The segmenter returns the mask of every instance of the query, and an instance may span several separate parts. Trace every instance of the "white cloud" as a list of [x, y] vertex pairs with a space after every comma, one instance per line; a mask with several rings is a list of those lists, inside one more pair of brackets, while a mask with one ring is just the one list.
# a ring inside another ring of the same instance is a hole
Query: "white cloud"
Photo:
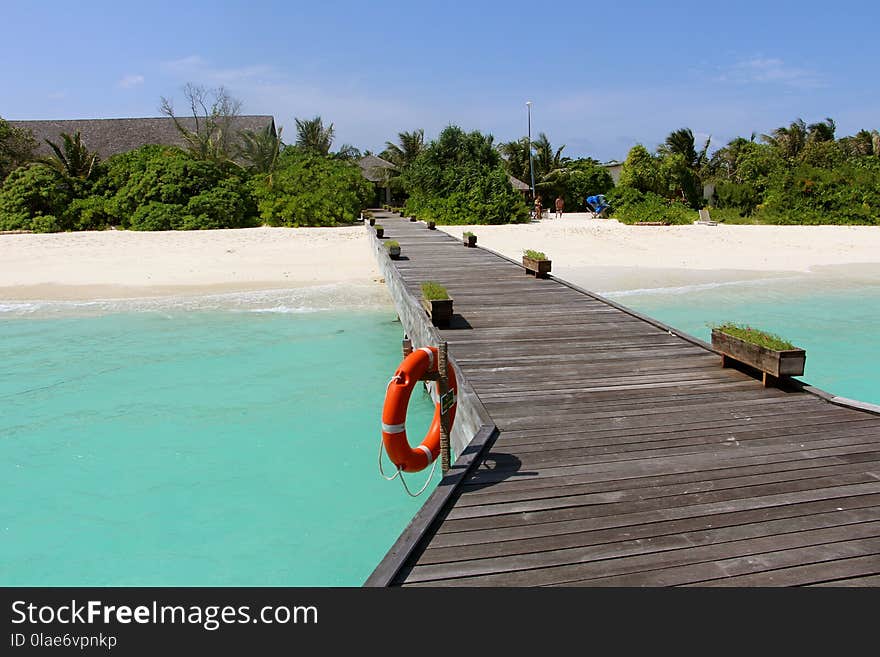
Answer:
[[121, 78], [117, 84], [118, 88], [127, 89], [142, 85], [145, 81], [144, 75], [134, 74], [127, 74]]
[[750, 58], [738, 61], [719, 76], [719, 81], [729, 81], [739, 83], [757, 83], [774, 84], [803, 89], [812, 89], [825, 86], [822, 76], [817, 72], [805, 68], [789, 65], [781, 59], [755, 56]]

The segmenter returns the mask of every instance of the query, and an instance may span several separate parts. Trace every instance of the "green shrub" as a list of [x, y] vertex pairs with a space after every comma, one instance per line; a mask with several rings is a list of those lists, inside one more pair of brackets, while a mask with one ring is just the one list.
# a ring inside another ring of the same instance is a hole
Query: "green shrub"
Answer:
[[107, 211], [107, 199], [101, 196], [88, 196], [84, 198], [75, 199], [71, 202], [65, 214], [74, 230], [102, 230], [112, 224], [113, 219]]
[[399, 247], [400, 245], [398, 241], [394, 240], [389, 240], [384, 243], [385, 248], [389, 249], [395, 247]]
[[437, 139], [425, 148], [401, 176], [401, 182], [409, 195], [405, 210], [406, 214], [416, 215], [421, 219], [445, 225], [460, 224], [501, 224], [528, 221], [528, 210], [521, 195], [513, 189], [490, 137], [477, 132], [466, 133], [456, 126], [448, 126]]
[[442, 300], [449, 299], [449, 295], [447, 289], [438, 283], [429, 281], [427, 282], [423, 282], [420, 287], [422, 292], [423, 298], [427, 300]]
[[864, 158], [868, 161], [853, 161], [834, 169], [827, 169], [801, 164], [787, 170], [780, 171], [771, 177], [762, 203], [756, 208], [756, 216], [763, 223], [786, 224], [859, 224], [880, 225], [880, 162], [873, 158]]
[[719, 182], [715, 188], [715, 196], [717, 200], [717, 204], [719, 208], [732, 208], [738, 210], [741, 215], [747, 216], [753, 214], [758, 205], [761, 203], [761, 195], [757, 188], [751, 183]]
[[273, 226], [330, 226], [353, 222], [373, 195], [373, 187], [363, 176], [359, 167], [347, 161], [305, 153], [289, 147], [280, 156], [277, 170], [272, 175], [257, 175], [252, 182], [252, 188], [262, 220]]
[[246, 186], [236, 178], [228, 178], [221, 181], [214, 187], [191, 198], [186, 205], [186, 215], [182, 227], [186, 229], [205, 229], [245, 227], [255, 225], [252, 219], [255, 208]]
[[32, 218], [30, 224], [30, 229], [37, 233], [50, 233], [59, 232], [63, 230], [62, 226], [54, 216], [50, 215], [40, 215]]
[[134, 230], [149, 231], [162, 231], [183, 229], [185, 223], [192, 225], [193, 219], [186, 215], [184, 205], [151, 201], [143, 205], [139, 206], [130, 218], [129, 227]]
[[540, 251], [529, 249], [523, 250], [523, 255], [527, 258], [535, 260], [547, 260], [547, 257], [545, 253]]
[[731, 225], [742, 224], [749, 224], [753, 225], [759, 223], [755, 216], [743, 216], [741, 212], [734, 208], [718, 208], [710, 207], [709, 210], [711, 220]]
[[618, 186], [606, 196], [612, 208], [611, 216], [622, 223], [631, 224], [646, 222], [661, 222], [671, 224], [692, 224], [697, 218], [697, 212], [680, 201], [672, 201], [651, 192], [643, 193], [633, 189]]
[[[0, 230], [39, 230], [32, 225], [35, 219], [42, 216], [51, 216], [57, 231], [66, 228], [58, 218], [64, 215], [73, 197], [71, 189], [62, 176], [52, 169], [42, 164], [32, 164], [15, 169], [6, 179], [0, 189]], [[41, 221], [40, 226], [46, 225], [47, 221]]]

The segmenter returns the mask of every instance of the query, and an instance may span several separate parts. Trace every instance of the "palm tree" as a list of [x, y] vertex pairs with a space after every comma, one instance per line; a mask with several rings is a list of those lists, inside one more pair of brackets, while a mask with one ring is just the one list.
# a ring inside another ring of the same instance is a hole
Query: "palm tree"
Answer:
[[546, 134], [542, 132], [533, 143], [535, 154], [534, 168], [536, 177], [542, 177], [550, 172], [560, 168], [568, 161], [568, 158], [563, 158], [561, 154], [566, 145], [561, 146], [554, 152], [550, 142]]
[[398, 144], [388, 141], [385, 144], [386, 148], [382, 155], [383, 158], [402, 168], [410, 165], [425, 148], [424, 135], [424, 129], [418, 129], [411, 132], [402, 132], [398, 133]]
[[348, 143], [344, 143], [333, 156], [336, 159], [353, 161], [352, 160], [359, 160], [362, 156], [360, 149]]
[[740, 156], [754, 141], [755, 136], [753, 132], [751, 139], [747, 139], [743, 137], [737, 137], [732, 140], [725, 146], [716, 151], [709, 162], [708, 171], [711, 174], [720, 175], [725, 177], [729, 180], [735, 179]]
[[264, 129], [257, 132], [248, 130], [242, 131], [240, 135], [241, 139], [240, 154], [241, 159], [248, 164], [248, 170], [252, 173], [259, 173], [270, 174], [274, 171], [283, 144], [281, 139], [283, 127], [276, 131], [268, 124]]
[[529, 148], [528, 137], [524, 137], [519, 140], [512, 141], [499, 144], [497, 148], [499, 152], [502, 156], [505, 167], [510, 175], [520, 180], [525, 181], [529, 179], [530, 172], [529, 163]]
[[787, 127], [783, 126], [776, 129], [769, 135], [765, 134], [761, 136], [764, 141], [773, 146], [786, 158], [793, 159], [797, 157], [806, 145], [809, 130], [803, 119], [798, 118]]
[[90, 152], [82, 140], [81, 134], [78, 130], [73, 136], [66, 133], [61, 133], [63, 145], [59, 145], [47, 139], [45, 140], [54, 153], [54, 157], [45, 159], [44, 163], [55, 169], [65, 177], [86, 180], [91, 179], [98, 161], [98, 154]]
[[679, 154], [683, 156], [688, 165], [692, 169], [698, 169], [703, 165], [707, 158], [708, 149], [711, 142], [711, 135], [706, 141], [701, 151], [697, 152], [695, 142], [695, 137], [691, 129], [687, 128], [681, 128], [670, 133], [663, 144], [657, 150], [662, 154]]
[[835, 140], [836, 122], [830, 117], [824, 121], [811, 124], [808, 127], [808, 141], [815, 142], [829, 142]]
[[295, 119], [297, 130], [296, 146], [305, 151], [325, 156], [329, 154], [335, 134], [333, 123], [324, 128], [323, 122], [320, 116], [317, 116], [312, 119], [308, 120]]

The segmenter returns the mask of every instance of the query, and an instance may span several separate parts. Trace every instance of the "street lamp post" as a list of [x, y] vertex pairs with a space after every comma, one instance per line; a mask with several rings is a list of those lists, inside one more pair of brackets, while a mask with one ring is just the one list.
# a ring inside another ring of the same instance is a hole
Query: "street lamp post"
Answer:
[[531, 190], [532, 200], [535, 200], [535, 189], [534, 172], [532, 151], [531, 138], [531, 129], [530, 112], [532, 101], [528, 101], [526, 102], [528, 114], [528, 142], [529, 160], [531, 184]]

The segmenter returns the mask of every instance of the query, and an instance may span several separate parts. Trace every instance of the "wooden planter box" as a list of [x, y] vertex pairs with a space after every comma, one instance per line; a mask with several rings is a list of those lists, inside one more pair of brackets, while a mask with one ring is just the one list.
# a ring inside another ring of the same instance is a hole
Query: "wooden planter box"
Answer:
[[443, 327], [449, 325], [452, 319], [453, 311], [453, 299], [435, 300], [429, 300], [421, 299], [421, 303], [430, 317], [434, 325]]
[[416, 222], [417, 220], [415, 216], [411, 216], [410, 219], [411, 222]]
[[396, 260], [400, 258], [401, 250], [400, 245], [395, 247], [388, 247], [388, 251], [390, 258]]
[[477, 241], [477, 235], [472, 235], [467, 237], [463, 237], [463, 243], [465, 247], [475, 248]]
[[377, 228], [375, 229], [377, 238], [383, 238], [384, 234], [384, 228]]
[[435, 226], [436, 226], [434, 221], [431, 221], [427, 222], [427, 228], [430, 230], [435, 230]]
[[368, 221], [370, 226], [374, 226], [375, 224], [375, 217], [369, 217]]
[[527, 273], [532, 273], [537, 277], [542, 277], [547, 275], [551, 270], [551, 260], [537, 260], [523, 256], [522, 263], [525, 268]]
[[727, 366], [728, 359], [746, 364], [763, 372], [763, 382], [766, 387], [769, 383], [768, 375], [777, 378], [788, 376], [799, 376], [804, 374], [806, 354], [803, 349], [798, 349], [779, 351], [769, 349], [745, 341], [722, 332], [717, 329], [712, 329], [712, 347], [722, 354], [722, 366]]

